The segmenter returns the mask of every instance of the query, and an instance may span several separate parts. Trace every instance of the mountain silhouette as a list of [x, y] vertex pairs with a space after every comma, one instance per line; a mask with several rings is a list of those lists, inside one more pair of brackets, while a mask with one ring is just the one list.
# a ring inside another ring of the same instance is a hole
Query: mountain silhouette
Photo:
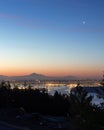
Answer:
[[74, 80], [78, 78], [74, 76], [61, 76], [53, 77], [55, 76], [51, 77], [53, 76], [47, 76], [40, 74], [34, 73], [32, 73], [28, 75], [18, 76], [8, 76], [0, 75], [0, 80], [18, 80], [16, 81], [21, 80]]

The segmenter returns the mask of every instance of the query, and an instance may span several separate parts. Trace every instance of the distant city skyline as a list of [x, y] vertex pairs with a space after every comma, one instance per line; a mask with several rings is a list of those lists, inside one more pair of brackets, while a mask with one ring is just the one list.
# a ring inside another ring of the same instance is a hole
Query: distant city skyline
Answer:
[[6, 75], [10, 76], [19, 75], [24, 75], [32, 73], [38, 73], [50, 76], [64, 76], [69, 75], [83, 77], [101, 77], [104, 70], [104, 10], [104, 0], [45, 0], [0, 0], [0, 75]]

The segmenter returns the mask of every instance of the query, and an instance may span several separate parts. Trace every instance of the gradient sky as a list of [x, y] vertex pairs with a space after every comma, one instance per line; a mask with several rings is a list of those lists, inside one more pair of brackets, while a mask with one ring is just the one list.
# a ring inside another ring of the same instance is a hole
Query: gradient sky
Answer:
[[95, 77], [102, 76], [102, 72], [104, 69], [104, 0], [0, 0], [0, 75], [22, 75], [31, 73], [36, 72], [34, 73], [39, 73], [47, 75], [72, 75], [84, 77]]

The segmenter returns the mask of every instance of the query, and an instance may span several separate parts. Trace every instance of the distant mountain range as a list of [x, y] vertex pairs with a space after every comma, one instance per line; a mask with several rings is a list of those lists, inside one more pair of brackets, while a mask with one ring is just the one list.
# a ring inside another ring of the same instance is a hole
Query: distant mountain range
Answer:
[[60, 76], [54, 77], [42, 75], [42, 74], [33, 73], [29, 75], [19, 76], [8, 76], [0, 75], [0, 80], [18, 80], [16, 81], [23, 80], [74, 80], [78, 78], [74, 76]]

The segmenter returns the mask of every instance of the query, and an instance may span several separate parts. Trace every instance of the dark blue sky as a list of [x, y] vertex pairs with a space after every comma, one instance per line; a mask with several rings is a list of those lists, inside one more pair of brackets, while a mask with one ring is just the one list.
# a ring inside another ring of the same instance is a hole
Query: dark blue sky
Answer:
[[0, 67], [0, 73], [3, 74], [13, 75], [20, 74], [24, 74], [33, 72], [42, 73], [48, 75], [73, 75], [89, 77], [90, 76], [99, 76], [104, 68], [104, 59], [103, 61], [104, 53], [104, 0], [0, 0], [0, 58], [2, 63]]

